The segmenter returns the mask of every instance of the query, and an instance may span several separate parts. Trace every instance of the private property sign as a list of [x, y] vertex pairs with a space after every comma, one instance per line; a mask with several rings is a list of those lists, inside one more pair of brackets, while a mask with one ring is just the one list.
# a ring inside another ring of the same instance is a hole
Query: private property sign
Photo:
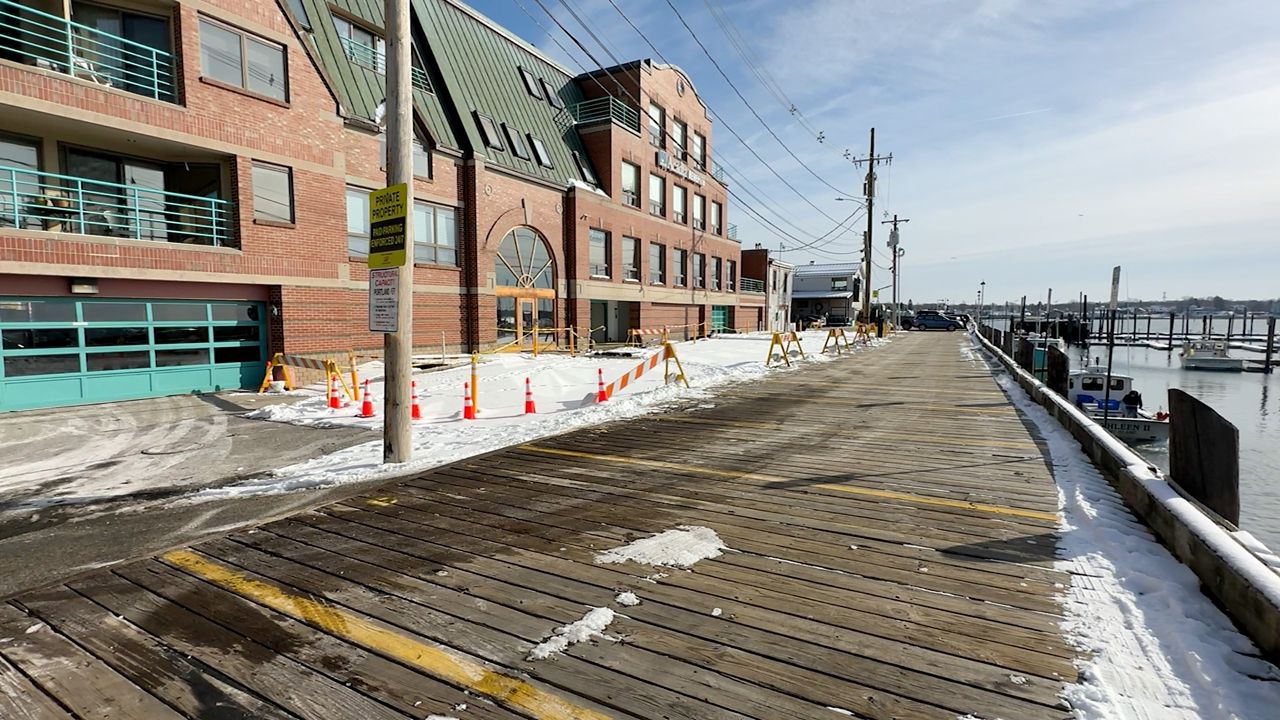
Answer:
[[398, 331], [398, 280], [399, 268], [371, 270], [369, 274], [369, 332], [394, 333]]
[[369, 246], [368, 267], [372, 269], [393, 268], [406, 265], [406, 232], [405, 221], [408, 209], [408, 189], [406, 184], [402, 183], [371, 192], [369, 198], [370, 237]]

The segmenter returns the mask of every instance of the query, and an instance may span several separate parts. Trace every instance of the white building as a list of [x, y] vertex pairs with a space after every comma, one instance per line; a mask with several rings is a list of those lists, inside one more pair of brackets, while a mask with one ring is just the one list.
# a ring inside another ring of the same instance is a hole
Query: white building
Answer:
[[791, 295], [793, 320], [807, 323], [811, 318], [822, 317], [828, 324], [839, 325], [851, 324], [857, 316], [860, 305], [861, 271], [858, 263], [811, 264], [795, 267], [793, 274], [794, 281]]

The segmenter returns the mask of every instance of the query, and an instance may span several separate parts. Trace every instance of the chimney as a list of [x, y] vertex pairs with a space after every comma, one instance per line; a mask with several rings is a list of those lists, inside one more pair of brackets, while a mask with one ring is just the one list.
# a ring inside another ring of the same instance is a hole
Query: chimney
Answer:
[[756, 243], [754, 249], [758, 250], [762, 249], [762, 244], [760, 243]]

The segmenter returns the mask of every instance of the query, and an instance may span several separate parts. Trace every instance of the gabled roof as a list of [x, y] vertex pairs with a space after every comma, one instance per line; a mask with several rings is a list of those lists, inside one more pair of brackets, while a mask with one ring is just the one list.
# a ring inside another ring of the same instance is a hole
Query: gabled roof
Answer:
[[[423, 58], [437, 69], [444, 85], [440, 92], [453, 106], [465, 144], [476, 155], [485, 157], [491, 164], [551, 182], [562, 187], [582, 178], [572, 153], [577, 152], [583, 163], [590, 164], [568, 111], [554, 106], [544, 97], [535, 97], [526, 89], [520, 68], [531, 74], [541, 90], [546, 83], [566, 107], [585, 99], [570, 72], [476, 11], [457, 0], [412, 0], [413, 7], [432, 59]], [[527, 147], [530, 135], [542, 141], [553, 168], [540, 165], [530, 146], [529, 159], [517, 158], [501, 128], [503, 150], [486, 147], [475, 113], [482, 114], [518, 133]]]

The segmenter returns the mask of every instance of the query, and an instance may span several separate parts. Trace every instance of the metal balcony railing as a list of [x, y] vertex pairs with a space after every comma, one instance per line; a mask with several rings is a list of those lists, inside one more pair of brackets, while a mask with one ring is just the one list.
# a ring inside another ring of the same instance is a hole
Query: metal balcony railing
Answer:
[[713, 161], [710, 164], [710, 168], [709, 172], [710, 176], [722, 185], [727, 185], [726, 175], [723, 167]]
[[[386, 57], [384, 52], [344, 36], [340, 36], [339, 41], [349, 60], [356, 64], [384, 75], [386, 71]], [[410, 68], [411, 83], [414, 88], [432, 94], [433, 89], [426, 73], [420, 68], [414, 66]]]
[[152, 47], [7, 0], [0, 1], [0, 58], [13, 60], [159, 100], [173, 102], [176, 98], [173, 56], [167, 51]]
[[0, 226], [68, 233], [215, 246], [228, 245], [230, 238], [231, 203], [222, 199], [187, 195], [136, 185], [125, 185], [0, 165]]
[[628, 105], [622, 100], [613, 96], [605, 96], [570, 105], [567, 110], [576, 123], [613, 122], [636, 133], [640, 132], [640, 115], [639, 111]]
[[737, 240], [738, 236], [738, 229], [736, 225], [731, 223], [727, 225], [727, 237], [732, 240]]
[[741, 292], [761, 293], [765, 293], [765, 285], [763, 281], [754, 279], [742, 278], [740, 282]]

